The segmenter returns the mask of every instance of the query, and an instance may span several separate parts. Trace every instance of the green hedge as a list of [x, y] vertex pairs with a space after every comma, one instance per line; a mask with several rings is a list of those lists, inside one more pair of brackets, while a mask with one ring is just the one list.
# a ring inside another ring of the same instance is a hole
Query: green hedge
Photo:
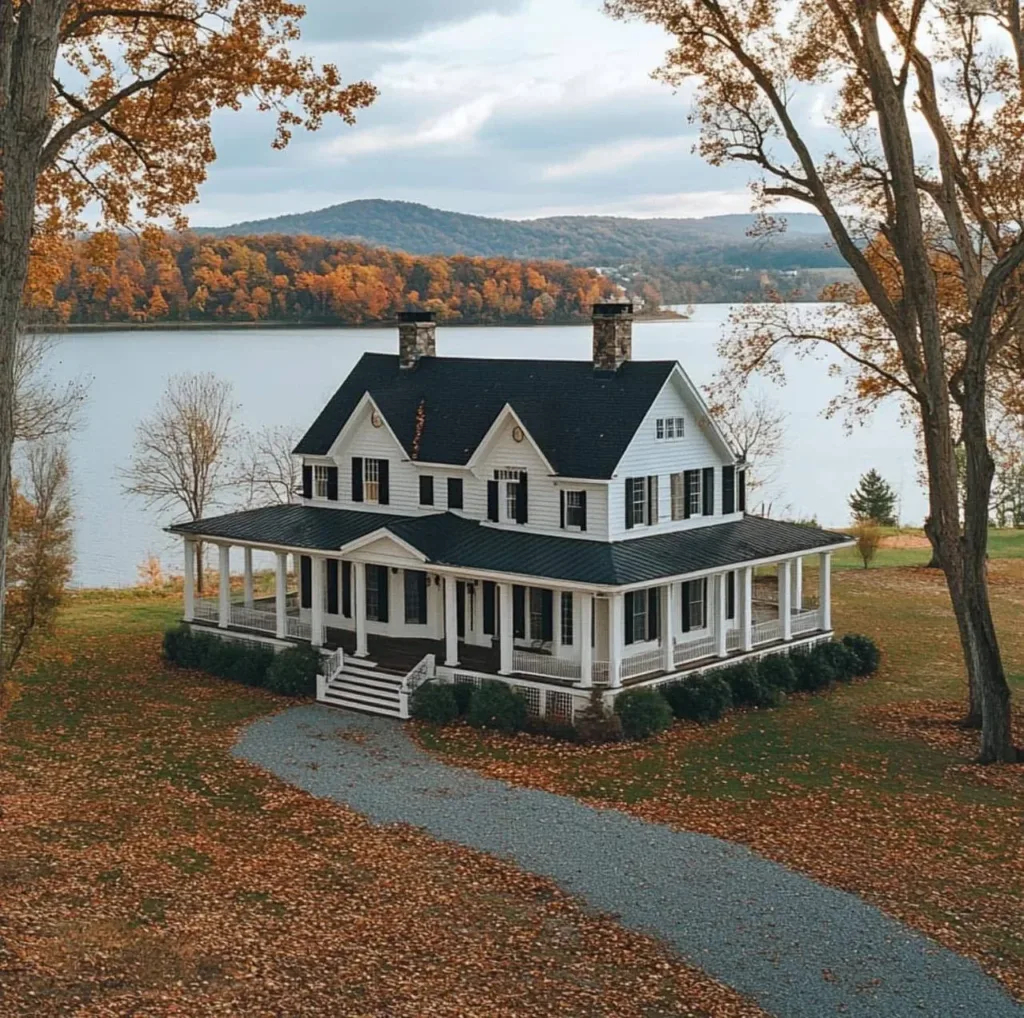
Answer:
[[624, 735], [631, 739], [644, 739], [665, 730], [672, 725], [673, 713], [668, 701], [657, 689], [641, 689], [626, 692], [618, 696], [615, 702], [615, 711], [621, 719]]
[[795, 689], [797, 683], [795, 670], [788, 654], [782, 653], [774, 653], [761, 658], [757, 665], [758, 678], [763, 685], [783, 693], [790, 693]]
[[783, 694], [777, 689], [767, 685], [762, 681], [757, 664], [752, 661], [746, 661], [721, 669], [718, 673], [719, 677], [729, 686], [734, 704], [738, 706], [747, 706], [768, 708], [777, 706], [783, 698]]
[[471, 694], [466, 716], [467, 722], [473, 727], [493, 729], [504, 732], [513, 732], [521, 730], [525, 726], [527, 715], [527, 705], [525, 699], [511, 687], [499, 681], [485, 681]]
[[733, 702], [730, 688], [717, 671], [685, 677], [682, 681], [662, 687], [662, 692], [676, 717], [701, 723], [710, 723], [718, 720], [728, 711]]
[[857, 664], [855, 675], [865, 677], [874, 674], [880, 666], [881, 654], [877, 645], [870, 637], [856, 634], [847, 634], [842, 639], [842, 644], [848, 648], [855, 656]]
[[164, 632], [163, 654], [168, 661], [179, 667], [201, 671], [249, 686], [267, 688], [274, 692], [291, 696], [314, 696], [316, 689], [316, 676], [320, 667], [321, 655], [309, 645], [298, 645], [276, 654], [269, 645], [230, 640], [192, 629], [186, 625], [180, 625]]

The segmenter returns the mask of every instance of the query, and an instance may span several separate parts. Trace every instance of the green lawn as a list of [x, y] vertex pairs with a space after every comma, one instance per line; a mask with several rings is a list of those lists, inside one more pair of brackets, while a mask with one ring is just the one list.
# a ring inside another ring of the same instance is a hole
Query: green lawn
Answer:
[[[925, 566], [931, 558], [930, 547], [923, 546], [914, 548], [880, 547], [870, 568], [905, 567]], [[1024, 529], [990, 529], [989, 534], [989, 554], [991, 559], [1024, 559]], [[862, 560], [855, 547], [840, 550], [834, 554], [833, 564], [835, 569], [863, 568]], [[923, 530], [905, 529], [885, 528], [884, 533], [888, 539], [899, 535], [925, 541]]]

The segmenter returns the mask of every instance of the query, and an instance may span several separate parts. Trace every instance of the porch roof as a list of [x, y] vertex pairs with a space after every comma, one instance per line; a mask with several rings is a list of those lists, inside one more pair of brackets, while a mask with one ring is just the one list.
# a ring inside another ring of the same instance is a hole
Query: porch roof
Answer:
[[823, 550], [850, 542], [846, 535], [776, 520], [746, 515], [742, 520], [615, 542], [570, 538], [493, 527], [449, 513], [412, 517], [298, 505], [278, 505], [171, 526], [171, 532], [214, 540], [334, 553], [375, 531], [387, 532], [423, 553], [427, 564], [604, 586], [627, 586], [789, 555]]

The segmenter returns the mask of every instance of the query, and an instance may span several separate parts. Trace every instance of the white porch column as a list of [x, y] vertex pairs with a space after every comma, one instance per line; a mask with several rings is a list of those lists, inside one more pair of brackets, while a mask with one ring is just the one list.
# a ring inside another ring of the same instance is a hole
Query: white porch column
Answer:
[[832, 552], [821, 552], [819, 556], [819, 610], [820, 628], [825, 631], [831, 631], [832, 627], [831, 610], [831, 568]]
[[663, 656], [662, 669], [667, 672], [675, 671], [674, 650], [674, 636], [673, 625], [676, 613], [675, 602], [675, 592], [678, 584], [670, 583], [661, 588], [659, 630], [661, 636]]
[[803, 558], [799, 557], [791, 561], [792, 574], [792, 605], [794, 611], [802, 611], [803, 607]]
[[779, 614], [782, 625], [782, 640], [787, 641], [792, 640], [792, 592], [791, 588], [792, 574], [790, 562], [781, 562], [778, 568], [778, 584]]
[[195, 607], [195, 542], [186, 537], [183, 542], [184, 550], [184, 571], [183, 584], [184, 600], [183, 617], [186, 622], [194, 621]]
[[276, 638], [283, 639], [287, 636], [287, 553], [279, 551], [276, 555], [275, 591], [276, 633]]
[[590, 688], [592, 684], [593, 662], [593, 652], [592, 635], [594, 598], [592, 593], [576, 593], [573, 598], [579, 602], [579, 608], [578, 612], [574, 609], [574, 614], [579, 620], [578, 638], [580, 646], [581, 685], [585, 688]]
[[444, 614], [446, 652], [445, 666], [450, 667], [455, 667], [459, 664], [458, 653], [457, 602], [457, 582], [454, 576], [445, 575], [443, 578], [445, 607]]
[[727, 574], [721, 573], [713, 576], [714, 598], [714, 626], [716, 655], [720, 658], [727, 657], [727, 609], [728, 581]]
[[324, 627], [323, 623], [324, 603], [325, 559], [321, 556], [312, 555], [311, 560], [311, 642], [314, 647], [322, 647], [324, 640]]
[[510, 675], [513, 667], [513, 630], [514, 626], [513, 611], [513, 589], [511, 584], [497, 583], [499, 602], [500, 656], [499, 675]]
[[738, 571], [738, 577], [740, 581], [740, 594], [739, 599], [741, 634], [741, 645], [743, 650], [749, 653], [753, 648], [753, 607], [752, 603], [753, 583], [753, 567], [746, 567]]
[[253, 569], [252, 548], [247, 546], [244, 549], [244, 604], [246, 608], [253, 608], [254, 604], [253, 577]]
[[368, 657], [367, 636], [366, 605], [366, 567], [364, 562], [352, 562], [352, 583], [353, 589], [352, 608], [355, 619], [356, 643], [355, 657]]
[[219, 628], [227, 628], [230, 620], [230, 545], [219, 545], [219, 609], [218, 622]]
[[624, 596], [620, 592], [610, 595], [609, 602], [608, 664], [609, 668], [609, 688], [617, 688], [621, 687], [621, 670], [624, 640], [623, 634], [624, 624]]

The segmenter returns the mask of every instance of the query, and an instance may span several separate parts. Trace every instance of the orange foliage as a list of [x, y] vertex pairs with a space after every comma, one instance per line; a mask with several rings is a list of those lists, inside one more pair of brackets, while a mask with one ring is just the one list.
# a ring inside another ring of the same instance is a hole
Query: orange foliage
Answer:
[[152, 321], [289, 321], [357, 325], [390, 318], [409, 305], [435, 311], [441, 321], [496, 322], [568, 322], [583, 314], [591, 303], [617, 294], [617, 286], [592, 271], [557, 262], [524, 263], [500, 258], [420, 256], [305, 236], [208, 237], [187, 233], [166, 233], [151, 229], [141, 238], [97, 234], [73, 245], [61, 279], [54, 285], [52, 315], [73, 323]]

